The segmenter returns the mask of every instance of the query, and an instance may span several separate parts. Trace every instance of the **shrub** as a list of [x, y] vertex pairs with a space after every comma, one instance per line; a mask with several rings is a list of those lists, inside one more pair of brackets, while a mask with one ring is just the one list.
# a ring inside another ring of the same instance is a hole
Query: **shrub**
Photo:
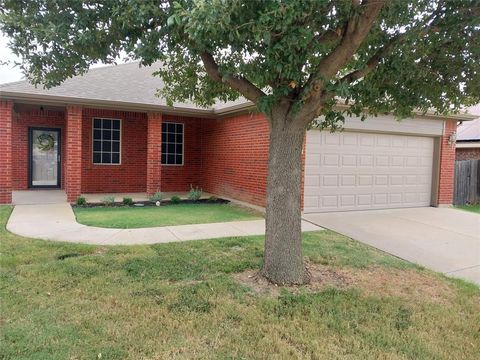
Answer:
[[161, 201], [163, 198], [163, 194], [160, 192], [153, 193], [155, 194], [149, 196], [148, 198], [150, 202], [155, 203], [158, 201]]
[[123, 200], [123, 204], [127, 206], [132, 206], [134, 202], [133, 203], [133, 199], [128, 197], [124, 197]]
[[104, 197], [102, 201], [105, 206], [112, 206], [114, 204], [115, 200], [114, 196], [108, 196]]
[[190, 200], [197, 201], [201, 198], [203, 191], [199, 187], [195, 187], [195, 188], [191, 186], [191, 188], [188, 194], [188, 199]]
[[172, 196], [171, 199], [171, 203], [174, 204], [179, 204], [181, 202], [181, 198], [180, 197], [175, 195], [176, 196]]
[[212, 195], [212, 197], [211, 195], [208, 199], [208, 202], [214, 202], [218, 201], [218, 197]]
[[86, 203], [86, 198], [81, 196], [76, 199], [76, 205], [81, 206], [82, 206], [86, 205], [87, 201]]

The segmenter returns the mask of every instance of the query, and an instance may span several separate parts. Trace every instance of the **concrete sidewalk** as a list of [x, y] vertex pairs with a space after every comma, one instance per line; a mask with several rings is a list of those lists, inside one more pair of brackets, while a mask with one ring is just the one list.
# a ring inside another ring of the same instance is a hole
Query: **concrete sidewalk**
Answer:
[[304, 215], [305, 219], [319, 226], [330, 229], [412, 262], [422, 265], [450, 276], [462, 278], [480, 284], [480, 215], [452, 208], [441, 208], [425, 207], [402, 209], [342, 212]]
[[[265, 221], [261, 220], [187, 225], [132, 229], [111, 229], [87, 226], [77, 223], [74, 213], [70, 205], [66, 203], [59, 203], [55, 204], [35, 205], [16, 205], [7, 224], [7, 230], [15, 234], [26, 237], [47, 240], [103, 245], [131, 245], [161, 243], [180, 241], [256, 235], [263, 235], [265, 231]], [[322, 230], [322, 228], [308, 222], [302, 221], [302, 231], [315, 231]]]

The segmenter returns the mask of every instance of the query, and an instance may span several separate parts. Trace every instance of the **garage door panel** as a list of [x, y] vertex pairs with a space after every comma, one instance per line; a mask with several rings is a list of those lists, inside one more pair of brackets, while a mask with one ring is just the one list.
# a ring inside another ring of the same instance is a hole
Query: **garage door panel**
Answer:
[[345, 167], [351, 166], [356, 167], [357, 163], [357, 157], [356, 155], [348, 154], [342, 154], [341, 157], [342, 161], [341, 162], [342, 166]]
[[319, 206], [319, 202], [318, 204], [319, 198], [318, 196], [305, 196], [304, 201], [304, 207], [307, 208], [318, 208]]
[[313, 212], [368, 209], [380, 209], [397, 207], [430, 206], [433, 159], [433, 138], [400, 135], [346, 132], [336, 133], [322, 132], [313, 130], [307, 133], [307, 146], [305, 174], [305, 193], [304, 212]]

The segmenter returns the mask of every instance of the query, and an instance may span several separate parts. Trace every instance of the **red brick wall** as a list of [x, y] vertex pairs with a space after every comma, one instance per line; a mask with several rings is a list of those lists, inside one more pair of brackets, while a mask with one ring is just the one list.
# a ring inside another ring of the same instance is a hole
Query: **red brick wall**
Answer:
[[456, 131], [457, 125], [456, 121], [452, 120], [446, 120], [445, 125], [444, 134], [441, 140], [440, 151], [440, 169], [439, 180], [438, 203], [440, 205], [450, 205], [453, 201], [454, 178], [455, 156], [455, 144], [448, 144], [449, 136]]
[[162, 114], [158, 113], [148, 113], [147, 146], [147, 167], [146, 190], [148, 194], [153, 194], [161, 190], [161, 164], [162, 132], [161, 134], [162, 126]]
[[0, 204], [9, 204], [12, 200], [12, 118], [13, 102], [9, 101], [0, 100]]
[[480, 147], [476, 147], [478, 148], [456, 148], [456, 160], [460, 161], [461, 160], [469, 160], [473, 159], [477, 160], [480, 159]]
[[205, 191], [244, 201], [261, 206], [265, 204], [268, 156], [269, 132], [267, 120], [260, 114], [244, 114], [220, 120], [203, 120], [202, 125], [202, 186]]
[[81, 195], [82, 173], [82, 108], [79, 106], [67, 106], [66, 111], [66, 150], [64, 162], [65, 174], [65, 189], [67, 196], [67, 201], [73, 202]]
[[[29, 144], [28, 143], [28, 131], [29, 127], [40, 127], [57, 128], [61, 130], [61, 151], [62, 159], [65, 154], [65, 112], [60, 110], [45, 110], [41, 111], [39, 107], [28, 107], [16, 106], [14, 120], [12, 124], [12, 145], [14, 150], [12, 154], [13, 164], [13, 190], [24, 190], [28, 189], [29, 168], [28, 159]], [[64, 168], [64, 161], [62, 161], [61, 172], [61, 187], [64, 188], [65, 173]]]
[[[147, 192], [148, 115], [144, 113], [94, 109], [83, 109], [83, 144], [82, 167], [82, 193]], [[177, 116], [164, 115], [161, 121], [184, 123], [185, 138], [184, 157], [184, 166], [161, 166], [161, 177], [160, 188], [162, 192], [187, 191], [190, 187], [190, 183], [194, 186], [200, 186], [201, 167], [201, 119]], [[121, 165], [94, 165], [92, 159], [92, 121], [94, 117], [116, 118], [122, 120]], [[158, 139], [161, 140], [161, 128], [159, 128], [160, 133]]]
[[[146, 179], [147, 169], [146, 165], [147, 153], [147, 113], [117, 111], [113, 110], [89, 109], [83, 109], [83, 120], [82, 127], [83, 131], [82, 138], [82, 193], [146, 192]], [[111, 165], [93, 164], [92, 145], [93, 147], [92, 131], [93, 117], [121, 119], [121, 165]]]
[[190, 185], [195, 186], [202, 186], [201, 182], [202, 166], [202, 161], [205, 157], [202, 146], [205, 143], [202, 138], [202, 121], [210, 121], [196, 118], [168, 115], [163, 115], [162, 122], [184, 123], [184, 166], [163, 165], [161, 171], [161, 192], [189, 191]]

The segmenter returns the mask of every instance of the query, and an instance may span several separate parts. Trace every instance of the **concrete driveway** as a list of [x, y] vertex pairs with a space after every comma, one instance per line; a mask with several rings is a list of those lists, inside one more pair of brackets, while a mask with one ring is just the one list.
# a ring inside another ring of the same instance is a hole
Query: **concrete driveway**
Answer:
[[327, 228], [407, 260], [448, 275], [465, 279], [480, 284], [480, 215], [457, 209], [425, 207], [404, 209], [305, 214], [304, 219], [322, 227]]

